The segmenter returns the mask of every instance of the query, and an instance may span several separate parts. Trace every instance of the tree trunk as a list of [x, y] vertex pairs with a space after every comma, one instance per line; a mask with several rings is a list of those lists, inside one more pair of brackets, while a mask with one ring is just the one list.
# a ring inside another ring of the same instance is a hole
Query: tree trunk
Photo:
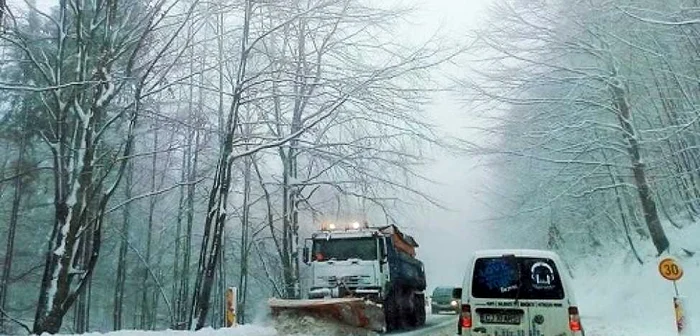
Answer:
[[[210, 194], [198, 264], [197, 278], [195, 282], [192, 309], [189, 328], [199, 330], [204, 326], [210, 306], [210, 298], [215, 274], [221, 251], [221, 246], [223, 235], [223, 231], [227, 216], [227, 208], [228, 198], [232, 176], [232, 162], [229, 158], [232, 152], [234, 132], [234, 126], [238, 124], [237, 111], [235, 115], [230, 115], [228, 121], [227, 136], [218, 161], [216, 174]], [[238, 99], [234, 98], [236, 106]], [[238, 109], [235, 105], [234, 112]]]
[[620, 82], [616, 85], [611, 85], [612, 92], [615, 106], [618, 112], [618, 120], [624, 132], [623, 134], [628, 143], [628, 151], [631, 162], [635, 185], [637, 189], [645, 220], [654, 245], [659, 255], [668, 250], [670, 244], [661, 224], [655, 202], [647, 180], [645, 166], [641, 158], [641, 152], [635, 127], [633, 126], [631, 112], [626, 93]]
[[244, 177], [243, 198], [242, 215], [241, 222], [242, 226], [241, 233], [241, 250], [240, 273], [238, 288], [238, 297], [237, 299], [238, 307], [237, 322], [244, 325], [245, 319], [245, 311], [248, 277], [249, 236], [250, 220], [249, 222], [251, 183], [251, 162], [252, 158], [245, 158], [244, 169]]
[[[626, 240], [628, 242], [630, 249], [639, 263], [644, 264], [633, 242], [628, 221], [623, 204], [624, 201], [618, 187], [613, 188], [615, 200]], [[607, 172], [610, 179], [610, 183], [613, 185], [617, 184], [622, 185], [624, 181], [614, 173], [612, 167], [608, 165], [607, 168]], [[611, 163], [608, 158], [604, 148], [600, 150], [604, 163]], [[594, 135], [599, 138], [599, 134], [594, 130]], [[611, 216], [610, 218], [613, 223], [614, 221]]]
[[[141, 299], [141, 320], [140, 322], [141, 330], [148, 330], [153, 328], [152, 322], [153, 322], [152, 316], [151, 303], [149, 299], [151, 293], [149, 281], [149, 272], [146, 270], [151, 267], [152, 234], [154, 221], [153, 219], [157, 197], [152, 195], [149, 200], [149, 207], [146, 238], [145, 263], [141, 281], [142, 298]], [[156, 178], [157, 160], [158, 138], [158, 126], [156, 120], [154, 127], [153, 151], [151, 171], [150, 190], [152, 193], [156, 193]]]
[[[192, 248], [192, 235], [194, 220], [194, 207], [195, 189], [196, 185], [194, 183], [197, 173], [199, 141], [199, 134], [197, 130], [193, 130], [192, 133], [188, 133], [188, 143], [186, 153], [187, 159], [189, 162], [187, 166], [188, 172], [187, 182], [188, 180], [185, 211], [186, 219], [186, 226], [183, 247], [182, 246], [183, 254], [178, 299], [178, 320], [182, 328], [186, 327], [190, 322], [189, 315], [192, 307], [186, 304], [188, 301], [190, 285], [190, 269]], [[192, 147], [192, 141], [194, 141], [194, 150]]]
[[[216, 269], [216, 265], [220, 255], [220, 243], [223, 230], [223, 226], [226, 220], [226, 205], [229, 188], [230, 178], [230, 165], [228, 165], [226, 159], [227, 155], [221, 155], [219, 162], [219, 166], [211, 193], [199, 257], [197, 276], [195, 283], [192, 308], [192, 314], [190, 320], [190, 329], [200, 330], [204, 325], [209, 309], [211, 292]], [[222, 154], [227, 152], [225, 149]]]
[[[197, 132], [196, 125], [198, 125], [196, 121], [194, 109], [194, 97], [195, 77], [191, 76], [189, 80], [188, 97], [187, 101], [188, 121], [190, 125], [195, 125], [193, 129], [188, 128], [186, 132], [186, 144], [183, 161], [183, 168], [186, 172], [187, 189], [183, 208], [180, 210], [184, 212], [186, 219], [185, 239], [184, 243], [180, 243], [181, 238], [178, 237], [178, 244], [182, 250], [183, 257], [182, 265], [178, 282], [178, 290], [176, 298], [176, 321], [177, 325], [176, 329], [183, 329], [187, 327], [189, 323], [189, 314], [191, 310], [187, 303], [189, 298], [189, 271], [191, 252], [191, 240], [193, 220], [194, 204], [194, 193], [193, 176], [194, 166], [196, 165], [197, 145], [193, 151], [193, 142]], [[189, 69], [190, 73], [195, 73], [195, 60], [194, 45], [189, 45], [189, 52], [190, 59], [189, 64]], [[193, 24], [189, 24], [187, 33], [188, 39], [194, 39]], [[193, 161], [193, 154], [195, 158]]]
[[[19, 212], [23, 190], [23, 184], [22, 177], [20, 176], [26, 148], [26, 138], [22, 137], [20, 141], [19, 151], [15, 171], [14, 187], [11, 212], [9, 221], [5, 254], [3, 264], [2, 274], [0, 280], [0, 309], [6, 312], [7, 297], [9, 292], [10, 278], [12, 266], [12, 261], [14, 253], [14, 246]], [[0, 333], [5, 333], [5, 328], [4, 322], [6, 317], [0, 313]]]
[[[298, 247], [299, 241], [299, 216], [298, 209], [301, 193], [301, 188], [298, 184], [298, 139], [294, 138], [289, 141], [289, 148], [285, 153], [283, 148], [280, 148], [280, 156], [283, 162], [283, 223], [284, 231], [283, 244], [284, 248], [283, 263], [283, 276], [285, 283], [286, 294], [288, 298], [300, 298]], [[305, 40], [306, 36], [306, 23], [303, 19], [299, 19], [298, 41], [296, 47], [296, 62], [294, 88], [294, 101], [291, 126], [288, 134], [293, 134], [302, 129], [302, 117], [306, 101], [308, 73], [307, 72]]]
[[127, 163], [126, 178], [124, 190], [124, 195], [127, 202], [123, 209], [123, 220], [120, 235], [121, 238], [117, 263], [117, 270], [114, 297], [113, 320], [113, 331], [121, 330], [123, 326], [122, 320], [123, 314], [123, 306], [125, 285], [126, 279], [127, 263], [126, 259], [128, 250], [128, 243], [130, 228], [131, 202], [128, 202], [132, 197], [133, 175], [133, 163]]
[[187, 145], [183, 154], [181, 164], [181, 171], [179, 191], [178, 210], [176, 224], [175, 249], [172, 283], [173, 282], [171, 297], [173, 297], [173, 310], [175, 313], [175, 322], [170, 328], [176, 330], [181, 329], [180, 310], [183, 302], [180, 293], [181, 279], [183, 275], [181, 270], [180, 261], [183, 256], [183, 248], [182, 237], [183, 231], [182, 227], [185, 214], [186, 197], [185, 188], [189, 174], [189, 146], [191, 146], [191, 140], [190, 131], [187, 129]]
[[224, 227], [227, 217], [228, 199], [232, 176], [232, 158], [234, 137], [239, 126], [239, 111], [241, 102], [242, 86], [245, 78], [248, 50], [248, 40], [252, 7], [252, 1], [246, 0], [245, 5], [240, 58], [234, 91], [229, 112], [227, 116], [224, 141], [221, 147], [213, 184], [210, 192], [198, 265], [197, 277], [194, 288], [192, 309], [189, 328], [198, 330], [204, 326], [209, 309], [211, 292], [215, 273], [220, 256]]
[[[72, 251], [80, 241], [79, 230], [85, 224], [87, 203], [88, 186], [92, 184], [93, 161], [94, 149], [89, 138], [92, 128], [85, 128], [81, 134], [79, 143], [86, 148], [84, 156], [74, 159], [78, 161], [78, 169], [71, 171], [67, 170], [64, 160], [66, 154], [56, 153], [55, 177], [58, 182], [59, 186], [55, 200], [55, 207], [54, 230], [46, 256], [46, 260], [39, 301], [36, 313], [33, 332], [40, 334], [44, 332], [52, 333], [58, 333], [62, 323], [62, 318], [70, 306], [66, 306], [65, 302], [68, 297], [79, 293], [71, 293], [71, 271], [75, 257]], [[57, 147], [64, 152], [71, 150], [59, 144]]]
[[[292, 243], [292, 233], [290, 207], [291, 193], [289, 183], [290, 185], [290, 164], [287, 153], [282, 155], [283, 165], [283, 186], [282, 190], [283, 204], [283, 212], [282, 225], [283, 223], [282, 250], [283, 253], [281, 257], [282, 261], [285, 296], [287, 299], [295, 297], [294, 288], [294, 279], [292, 265], [291, 247]], [[284, 154], [284, 149], [280, 147], [279, 151]]]
[[[88, 278], [85, 290], [78, 295], [78, 299], [74, 309], [75, 312], [74, 317], [74, 329], [76, 333], [82, 334], [89, 331], [89, 318], [90, 296], [91, 280]], [[86, 229], [84, 234], [85, 238], [81, 240], [79, 250], [80, 256], [73, 267], [81, 270], [86, 268], [89, 260], [92, 249], [91, 243], [93, 238], [92, 227]]]

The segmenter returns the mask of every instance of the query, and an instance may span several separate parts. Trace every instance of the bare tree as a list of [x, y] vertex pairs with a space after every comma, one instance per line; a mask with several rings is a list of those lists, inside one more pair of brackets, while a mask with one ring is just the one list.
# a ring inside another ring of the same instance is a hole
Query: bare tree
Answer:
[[[280, 260], [284, 282], [284, 297], [300, 296], [298, 250], [300, 230], [300, 212], [319, 213], [314, 203], [317, 195], [338, 193], [344, 197], [367, 200], [382, 208], [398, 199], [384, 195], [391, 188], [429, 200], [423, 193], [409, 187], [399, 176], [409, 176], [420, 179], [413, 169], [422, 159], [412, 152], [422, 144], [439, 141], [417, 108], [427, 91], [420, 79], [429, 81], [424, 72], [452, 56], [435, 45], [419, 45], [410, 50], [398, 45], [388, 45], [376, 35], [361, 45], [354, 42], [383, 29], [404, 13], [400, 10], [382, 10], [347, 1], [337, 1], [294, 3], [284, 12], [289, 17], [301, 12], [307, 12], [262, 42], [269, 69], [268, 79], [257, 79], [267, 86], [266, 93], [249, 99], [259, 110], [269, 113], [268, 129], [275, 138], [282, 138], [299, 132], [321, 111], [325, 111], [328, 99], [348, 90], [355, 90], [351, 99], [335, 110], [329, 118], [276, 149], [279, 160], [279, 177], [263, 184], [267, 201], [271, 207], [272, 184], [279, 188], [279, 227], [272, 224], [276, 219], [268, 218], [271, 235]], [[373, 52], [381, 62], [366, 62], [354, 56]], [[271, 12], [270, 16], [276, 17], [284, 14]], [[374, 189], [365, 187], [374, 183]]]
[[[46, 258], [33, 332], [59, 332], [63, 317], [89, 283], [99, 256], [102, 227], [106, 205], [120, 181], [133, 146], [133, 136], [139, 110], [143, 84], [152, 72], [156, 63], [170, 46], [166, 39], [162, 49], [145, 63], [145, 68], [136, 70], [137, 60], [147, 39], [164, 17], [162, 9], [164, 2], [156, 2], [151, 8], [135, 2], [93, 2], [83, 7], [83, 1], [61, 1], [55, 15], [50, 21], [55, 29], [49, 38], [55, 40], [51, 47], [33, 44], [31, 35], [14, 26], [2, 38], [23, 52], [38, 76], [35, 80], [36, 86], [8, 85], [8, 89], [37, 92], [45, 108], [41, 117], [50, 126], [40, 134], [53, 153], [54, 166], [55, 218]], [[119, 128], [126, 134], [122, 143], [110, 143], [106, 138], [110, 131]], [[136, 99], [122, 107], [113, 106], [114, 98], [123, 93]], [[84, 262], [79, 261], [81, 254], [90, 257]], [[118, 124], [124, 115], [128, 115], [124, 124]], [[130, 82], [135, 75], [141, 76], [136, 82]]]
[[[688, 87], [695, 77], [679, 75], [695, 67], [678, 51], [687, 49], [687, 39], [678, 37], [680, 32], [669, 28], [651, 29], [624, 9], [609, 3], [599, 2], [570, 4], [561, 2], [546, 6], [541, 3], [502, 1], [494, 9], [494, 25], [474, 35], [480, 55], [474, 54], [476, 77], [461, 81], [478, 111], [500, 110], [489, 114], [491, 124], [498, 126], [482, 130], [501, 139], [492, 148], [476, 148], [474, 152], [500, 155], [500, 160], [516, 165], [502, 169], [514, 178], [502, 184], [503, 188], [517, 197], [508, 216], [516, 216], [544, 236], [543, 217], [551, 211], [562, 213], [562, 208], [571, 211], [554, 222], [563, 236], [574, 235], [583, 237], [565, 248], [570, 249], [579, 242], [589, 243], [594, 251], [600, 240], [613, 241], [626, 236], [630, 247], [634, 249], [628, 233], [630, 229], [641, 239], [651, 238], [651, 245], [658, 254], [668, 252], [671, 246], [662, 223], [663, 215], [672, 222], [679, 206], [692, 217], [696, 205], [694, 181], [697, 177], [695, 165], [697, 98]], [[656, 9], [655, 13], [671, 12], [673, 5], [644, 3]], [[638, 226], [637, 216], [642, 218], [643, 227]], [[674, 210], [667, 212], [669, 203]]]
[[[388, 219], [401, 193], [422, 194], [410, 186], [410, 179], [421, 178], [412, 170], [421, 160], [420, 143], [432, 141], [431, 125], [418, 109], [428, 93], [427, 70], [448, 58], [429, 47], [409, 48], [390, 41], [391, 21], [401, 13], [372, 8], [346, 0], [289, 1], [280, 3], [248, 0], [204, 4], [196, 0], [141, 3], [133, 0], [97, 2], [62, 0], [52, 13], [40, 13], [31, 3], [27, 11], [35, 13], [43, 29], [29, 30], [14, 22], [0, 38], [25, 55], [11, 65], [29, 64], [34, 74], [31, 81], [18, 82], [0, 76], [0, 90], [30, 94], [41, 103], [38, 127], [51, 159], [55, 193], [53, 231], [45, 257], [41, 291], [33, 331], [58, 333], [65, 316], [72, 317], [75, 330], [88, 331], [101, 310], [111, 309], [115, 331], [133, 324], [147, 330], [164, 325], [164, 304], [172, 311], [168, 327], [200, 329], [206, 323], [216, 326], [223, 315], [223, 292], [229, 278], [239, 280], [242, 307], [268, 292], [251, 284], [259, 281], [280, 296], [299, 296], [298, 242], [309, 216], [321, 214], [328, 199], [361, 199], [377, 205]], [[116, 264], [96, 267], [100, 249], [118, 250]], [[202, 236], [196, 271], [191, 256], [193, 239]], [[99, 301], [106, 283], [115, 284], [112, 302]], [[121, 214], [118, 225], [103, 225], [108, 212]], [[114, 281], [89, 281], [94, 275], [102, 280], [110, 271], [116, 275]], [[142, 285], [137, 291], [128, 289], [131, 282]], [[143, 119], [159, 120], [154, 127]], [[203, 225], [196, 225], [201, 209]], [[172, 166], [182, 166], [176, 177]], [[242, 323], [251, 314], [243, 310]], [[171, 156], [182, 164], [170, 165]], [[200, 182], [205, 179], [213, 184], [206, 187]]]
[[[113, 330], [121, 330], [123, 325], [122, 319], [123, 315], [124, 302], [127, 267], [127, 261], [128, 243], [131, 224], [131, 206], [128, 202], [124, 207], [122, 213], [122, 223], [120, 231], [121, 236], [117, 261], [117, 270], [114, 294], [113, 323]], [[124, 194], [126, 200], [132, 199], [133, 177], [133, 163], [127, 164], [125, 175]]]
[[[24, 179], [22, 175], [23, 164], [28, 145], [27, 142], [27, 137], [23, 135], [20, 138], [17, 159], [15, 163], [15, 171], [13, 195], [9, 221], [8, 222], [8, 229], [5, 253], [3, 260], [3, 267], [2, 274], [0, 278], [0, 310], [6, 311], [7, 299], [11, 273], [13, 256], [15, 249], [14, 247], [19, 215], [20, 207], [24, 190]], [[0, 316], [0, 332], [5, 330], [4, 322], [5, 316]]]

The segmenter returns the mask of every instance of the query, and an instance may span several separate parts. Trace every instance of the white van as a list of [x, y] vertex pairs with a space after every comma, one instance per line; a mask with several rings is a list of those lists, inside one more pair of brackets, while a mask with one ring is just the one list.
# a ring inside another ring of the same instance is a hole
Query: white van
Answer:
[[461, 299], [461, 309], [457, 334], [471, 336], [583, 336], [584, 334], [572, 288], [570, 279], [567, 275], [566, 267], [557, 254], [551, 251], [531, 250], [486, 250], [475, 253], [465, 276]]

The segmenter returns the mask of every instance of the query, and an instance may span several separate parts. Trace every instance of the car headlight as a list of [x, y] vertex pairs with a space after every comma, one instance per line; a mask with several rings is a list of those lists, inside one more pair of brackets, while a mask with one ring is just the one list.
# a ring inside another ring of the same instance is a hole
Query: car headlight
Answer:
[[450, 304], [452, 307], [456, 307], [458, 303], [457, 302], [456, 300], [452, 300], [450, 303]]

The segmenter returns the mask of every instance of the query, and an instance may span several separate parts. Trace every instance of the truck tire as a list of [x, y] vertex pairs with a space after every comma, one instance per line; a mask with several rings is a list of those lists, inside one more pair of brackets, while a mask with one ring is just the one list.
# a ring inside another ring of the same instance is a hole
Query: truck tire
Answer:
[[397, 301], [398, 296], [395, 290], [391, 289], [388, 293], [383, 302], [383, 306], [385, 317], [386, 328], [387, 332], [395, 331], [399, 328], [400, 316], [400, 310]]
[[409, 323], [409, 327], [416, 328], [425, 325], [426, 315], [424, 298], [422, 294], [417, 294], [410, 291], [409, 290], [407, 302], [410, 303], [408, 311], [408, 316], [406, 319]]
[[423, 294], [416, 294], [415, 296], [414, 294], [415, 301], [414, 306], [416, 309], [416, 320], [417, 322], [416, 326], [419, 327], [425, 325], [426, 317], [425, 301], [424, 296]]
[[404, 329], [411, 329], [416, 327], [420, 325], [418, 319], [418, 308], [416, 304], [415, 294], [411, 288], [403, 287], [401, 293], [401, 300], [399, 300], [401, 307], [401, 327]]

